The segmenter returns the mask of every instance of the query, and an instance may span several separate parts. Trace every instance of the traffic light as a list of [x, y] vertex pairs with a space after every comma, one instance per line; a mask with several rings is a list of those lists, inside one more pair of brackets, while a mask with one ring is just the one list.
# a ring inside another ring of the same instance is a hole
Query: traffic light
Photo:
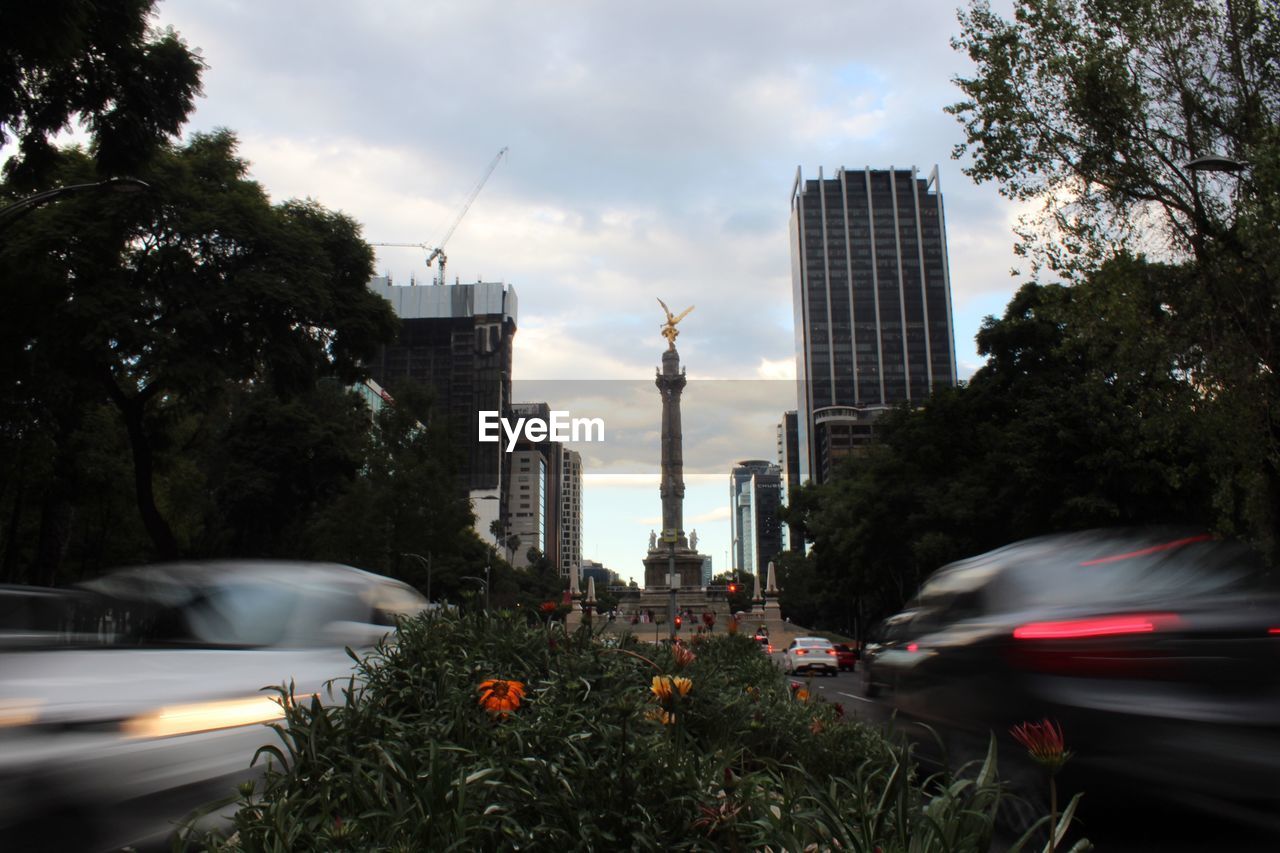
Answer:
[[674, 626], [676, 631], [680, 631], [682, 624], [682, 616], [676, 615], [674, 621]]
[[736, 594], [739, 590], [739, 584], [735, 583], [729, 583], [727, 586], [727, 590], [730, 595]]

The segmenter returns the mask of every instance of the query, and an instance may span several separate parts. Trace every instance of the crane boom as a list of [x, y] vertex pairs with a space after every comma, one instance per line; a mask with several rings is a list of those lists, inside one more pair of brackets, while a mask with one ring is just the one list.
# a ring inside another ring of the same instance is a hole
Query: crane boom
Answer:
[[480, 179], [472, 190], [460, 211], [442, 238], [432, 247], [424, 243], [406, 243], [374, 242], [369, 245], [379, 246], [420, 248], [427, 252], [426, 264], [428, 269], [438, 257], [439, 278], [436, 283], [442, 285], [446, 283], [445, 274], [447, 258], [443, 250], [446, 244], [453, 234], [502, 158], [509, 150], [505, 145], [495, 156]]

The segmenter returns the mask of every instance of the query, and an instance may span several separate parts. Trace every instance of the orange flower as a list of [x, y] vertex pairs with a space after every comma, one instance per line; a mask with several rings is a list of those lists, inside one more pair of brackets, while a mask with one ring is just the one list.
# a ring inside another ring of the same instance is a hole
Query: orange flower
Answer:
[[793, 695], [796, 700], [803, 703], [807, 703], [810, 698], [810, 694], [808, 690], [802, 687], [793, 692]]
[[811, 734], [818, 735], [824, 730], [824, 723], [819, 719], [814, 719], [811, 724], [810, 728]]
[[1040, 723], [1024, 723], [1011, 729], [1011, 736], [1027, 749], [1032, 760], [1043, 766], [1051, 773], [1056, 773], [1066, 762], [1071, 757], [1071, 753], [1065, 749], [1062, 730], [1055, 722], [1045, 719]]
[[556, 602], [552, 601], [545, 601], [539, 605], [540, 611], [545, 614], [550, 614], [555, 612], [558, 606]]
[[662, 676], [654, 676], [651, 683], [651, 692], [664, 704], [669, 703], [675, 695], [686, 696], [692, 688], [692, 683], [690, 679], [682, 677]]
[[679, 668], [683, 668], [693, 662], [696, 656], [692, 651], [682, 644], [673, 647], [672, 652], [675, 664]]
[[646, 713], [646, 718], [658, 722], [663, 725], [672, 725], [675, 721], [675, 716], [666, 710], [659, 708], [651, 708]]
[[490, 679], [481, 683], [477, 689], [479, 693], [478, 703], [491, 714], [502, 717], [506, 717], [520, 706], [526, 690], [522, 682], [510, 680]]

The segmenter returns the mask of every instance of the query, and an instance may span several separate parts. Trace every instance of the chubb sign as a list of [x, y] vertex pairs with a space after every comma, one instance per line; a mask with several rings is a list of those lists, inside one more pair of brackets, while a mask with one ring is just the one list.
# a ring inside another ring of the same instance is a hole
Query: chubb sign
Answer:
[[499, 411], [479, 411], [478, 416], [478, 438], [479, 442], [496, 443], [506, 437], [506, 452], [511, 453], [522, 436], [532, 444], [548, 440], [562, 443], [569, 441], [603, 442], [605, 438], [605, 426], [602, 418], [571, 418], [569, 412], [552, 410], [549, 420], [539, 417], [519, 417], [513, 420], [501, 417]]

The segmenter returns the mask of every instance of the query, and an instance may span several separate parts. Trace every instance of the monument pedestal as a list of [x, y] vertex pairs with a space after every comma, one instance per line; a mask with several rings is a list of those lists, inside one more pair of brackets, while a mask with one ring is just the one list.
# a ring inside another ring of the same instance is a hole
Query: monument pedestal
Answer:
[[[649, 551], [643, 562], [645, 567], [644, 586], [645, 590], [667, 590], [673, 585], [679, 588], [701, 588], [704, 557], [686, 546], [677, 546], [673, 555], [669, 548], [658, 547]], [[676, 579], [668, 578], [674, 572]]]

